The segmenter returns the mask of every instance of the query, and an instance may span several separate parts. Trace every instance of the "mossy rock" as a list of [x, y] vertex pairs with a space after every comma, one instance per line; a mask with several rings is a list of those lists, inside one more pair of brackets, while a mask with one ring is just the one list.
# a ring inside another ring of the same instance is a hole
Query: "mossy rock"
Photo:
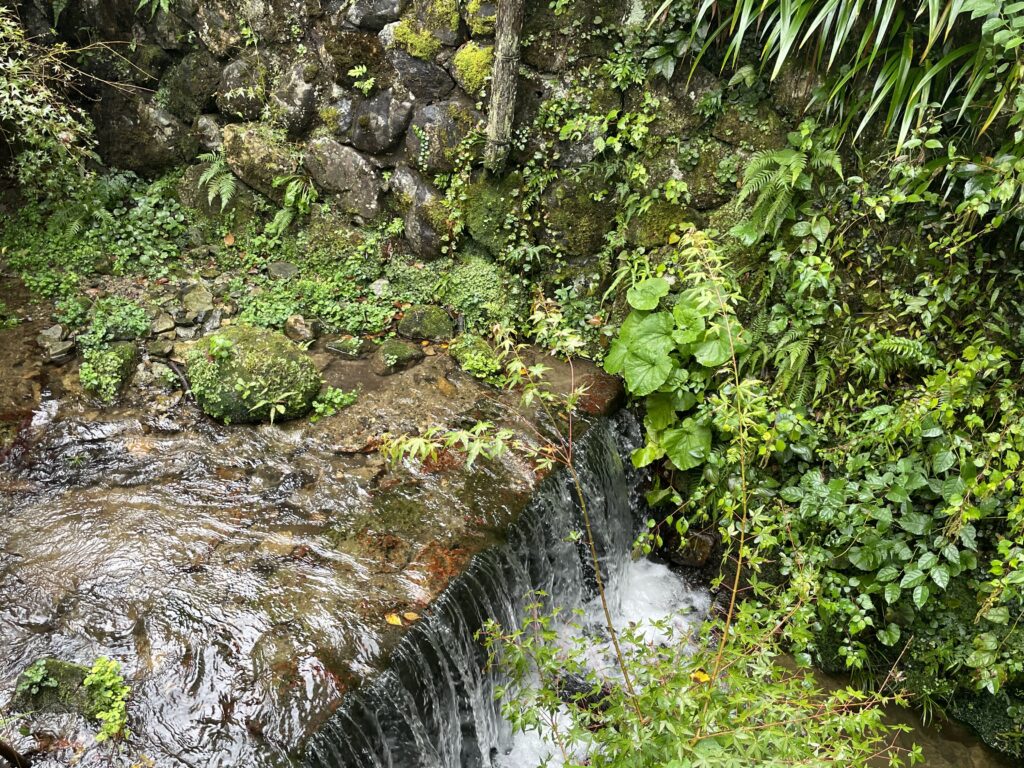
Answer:
[[786, 127], [781, 117], [773, 110], [765, 104], [759, 104], [755, 107], [743, 105], [732, 105], [719, 116], [712, 129], [712, 135], [719, 140], [735, 146], [753, 150], [763, 150], [780, 148], [786, 146]]
[[371, 368], [376, 375], [387, 376], [407, 369], [416, 364], [425, 357], [425, 353], [418, 345], [397, 339], [388, 339], [376, 351], [371, 362]]
[[452, 75], [465, 92], [474, 96], [481, 94], [493, 68], [494, 56], [493, 45], [481, 45], [474, 41], [470, 41], [459, 48], [452, 60]]
[[476, 378], [487, 380], [494, 377], [502, 371], [503, 367], [501, 359], [492, 347], [481, 336], [470, 333], [465, 333], [457, 337], [451, 344], [449, 348], [450, 354], [459, 364], [462, 369]]
[[[334, 65], [336, 82], [346, 88], [354, 88], [356, 81], [370, 77], [374, 78], [375, 87], [382, 90], [390, 88], [394, 81], [394, 72], [386, 60], [385, 49], [378, 35], [362, 31], [342, 29], [333, 32], [325, 41], [324, 46]], [[350, 75], [349, 71], [364, 65], [368, 71], [362, 76]]]
[[638, 214], [631, 220], [627, 229], [627, 238], [630, 243], [647, 248], [652, 248], [667, 245], [672, 234], [684, 223], [691, 223], [698, 227], [702, 227], [704, 217], [682, 205], [664, 200], [655, 200], [647, 210]]
[[470, 243], [462, 252], [457, 262], [451, 266], [447, 279], [439, 282], [438, 297], [443, 303], [452, 307], [464, 318], [466, 328], [471, 331], [488, 332], [496, 323], [511, 328], [518, 327], [530, 313], [528, 289], [523, 280], [515, 278], [508, 270], [485, 255], [479, 247]]
[[722, 166], [735, 158], [736, 164], [741, 172], [743, 165], [733, 148], [723, 142], [713, 139], [700, 142], [697, 163], [690, 169], [679, 169], [673, 166], [651, 171], [652, 181], [659, 184], [669, 177], [677, 177], [687, 184], [693, 208], [704, 211], [721, 206], [730, 200], [738, 191], [735, 185], [722, 181]]
[[306, 415], [323, 384], [323, 379], [309, 355], [280, 332], [244, 326], [232, 326], [202, 339], [187, 356], [187, 371], [191, 388], [197, 402], [206, 414], [226, 423], [248, 423], [294, 419]]
[[[52, 714], [75, 713], [90, 718], [94, 717], [97, 710], [96, 704], [84, 686], [84, 681], [90, 670], [83, 666], [54, 658], [43, 658], [24, 670], [19, 678], [16, 692], [11, 704], [12, 710], [20, 712], [34, 712]], [[45, 669], [45, 676], [39, 683], [29, 679], [28, 673], [36, 668], [41, 664]]]
[[85, 391], [107, 403], [112, 402], [123, 389], [135, 369], [138, 351], [134, 343], [123, 341], [87, 350], [84, 354], [80, 375]]
[[1011, 715], [1011, 711], [1021, 711], [1024, 707], [1024, 699], [1011, 692], [1001, 692], [995, 696], [986, 692], [962, 691], [954, 696], [949, 707], [949, 712], [957, 719], [969, 725], [984, 743], [996, 750], [1015, 758], [1024, 758], [1024, 742], [1020, 737], [1024, 727], [1019, 714], [1016, 718]]
[[595, 201], [592, 194], [601, 189], [605, 182], [591, 173], [563, 177], [550, 186], [544, 196], [543, 205], [546, 234], [545, 239], [556, 248], [572, 256], [590, 257], [602, 248], [605, 234], [613, 227], [615, 213], [614, 206], [609, 200]]
[[452, 322], [446, 311], [439, 306], [431, 305], [419, 305], [407, 309], [398, 324], [398, 333], [407, 338], [417, 340], [446, 341], [452, 338], [454, 331]]
[[472, 239], [495, 255], [502, 254], [508, 241], [509, 232], [506, 228], [506, 221], [516, 208], [516, 193], [521, 185], [521, 177], [517, 174], [512, 174], [500, 181], [486, 176], [481, 176], [467, 187], [464, 214], [466, 227]]

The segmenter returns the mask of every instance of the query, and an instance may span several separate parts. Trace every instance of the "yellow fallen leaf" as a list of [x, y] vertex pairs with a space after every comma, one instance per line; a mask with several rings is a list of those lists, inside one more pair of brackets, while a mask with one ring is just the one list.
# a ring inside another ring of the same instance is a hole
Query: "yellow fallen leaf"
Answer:
[[710, 681], [711, 677], [702, 669], [698, 669], [690, 674], [690, 678], [693, 682], [702, 683], [706, 683]]
[[235, 244], [236, 239], [233, 233], [229, 232], [224, 236], [224, 244], [229, 247]]
[[389, 624], [397, 626], [402, 626], [403, 624], [402, 619], [396, 614], [392, 613], [385, 616], [385, 621]]
[[415, 612], [410, 611], [402, 614], [403, 618], [407, 621], [412, 622], [419, 620], [421, 616]]

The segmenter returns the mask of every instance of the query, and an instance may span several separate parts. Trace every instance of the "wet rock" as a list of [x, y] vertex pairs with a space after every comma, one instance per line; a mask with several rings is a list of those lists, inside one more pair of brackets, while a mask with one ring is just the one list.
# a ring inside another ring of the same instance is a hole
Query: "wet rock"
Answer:
[[440, 197], [431, 185], [405, 164], [400, 164], [393, 174], [391, 181], [391, 188], [395, 195], [400, 208], [405, 211], [404, 224], [404, 234], [414, 253], [422, 259], [435, 259], [441, 255], [442, 241], [449, 228], [447, 212]]
[[88, 672], [88, 668], [55, 658], [45, 658], [39, 660], [22, 672], [12, 706], [15, 711], [45, 713], [49, 714], [72, 713], [90, 716], [96, 713], [96, 704], [83, 684]]
[[151, 322], [150, 330], [154, 334], [159, 334], [174, 330], [175, 326], [174, 318], [168, 312], [160, 312]]
[[297, 278], [300, 273], [299, 267], [289, 262], [283, 261], [276, 261], [270, 263], [267, 268], [267, 273], [269, 277], [279, 280], [291, 280]]
[[368, 288], [373, 295], [379, 298], [385, 294], [390, 286], [390, 281], [386, 278], [379, 278], [371, 283]]
[[63, 340], [50, 341], [43, 344], [44, 355], [46, 362], [59, 365], [70, 361], [74, 355], [75, 347], [75, 341], [68, 339]]
[[411, 96], [404, 92], [397, 92], [393, 89], [387, 89], [379, 92], [368, 98], [361, 98], [357, 100], [354, 108], [352, 126], [349, 133], [349, 141], [359, 150], [373, 154], [387, 151], [396, 145], [408, 126], [412, 111], [412, 103]]
[[288, 147], [284, 146], [267, 126], [249, 123], [227, 125], [223, 133], [223, 149], [224, 157], [234, 173], [245, 183], [273, 200], [280, 201], [283, 197], [283, 189], [273, 187], [274, 179], [294, 173], [294, 159]]
[[195, 339], [200, 335], [201, 329], [195, 327], [178, 326], [175, 331], [176, 338], [183, 341], [190, 341]]
[[174, 347], [174, 342], [167, 339], [157, 339], [147, 343], [147, 351], [150, 356], [164, 358], [168, 357], [173, 353]]
[[213, 152], [219, 149], [222, 144], [222, 133], [223, 127], [218, 115], [207, 114], [197, 117], [195, 123], [195, 132], [202, 148], [209, 152]]
[[417, 340], [426, 340], [438, 342], [450, 340], [454, 334], [454, 325], [448, 314], [443, 308], [433, 305], [420, 305], [407, 308], [398, 324], [398, 333], [407, 338]]
[[379, 31], [387, 24], [399, 20], [406, 3], [402, 0], [354, 0], [347, 13], [346, 18], [348, 22], [357, 27]]
[[392, 48], [387, 51], [387, 59], [397, 74], [398, 82], [415, 96], [417, 100], [427, 102], [443, 99], [455, 88], [455, 82], [444, 68], [432, 62], [417, 58], [398, 48]]
[[92, 112], [100, 154], [112, 166], [142, 173], [154, 173], [189, 162], [198, 152], [199, 144], [190, 127], [167, 110], [136, 95], [110, 89], [104, 90], [102, 98], [94, 103]]
[[371, 362], [371, 368], [374, 373], [380, 376], [388, 376], [407, 369], [421, 361], [425, 356], [422, 350], [418, 345], [396, 339], [389, 339], [382, 344], [375, 353]]
[[293, 64], [281, 77], [270, 98], [270, 111], [285, 127], [290, 136], [298, 136], [309, 127], [315, 112], [315, 92], [314, 83], [318, 70], [317, 66], [308, 62], [299, 61]]
[[452, 100], [423, 106], [417, 109], [412, 121], [412, 127], [406, 138], [406, 152], [410, 162], [422, 172], [430, 174], [448, 173], [454, 170], [458, 159], [458, 148], [460, 143], [483, 118], [468, 102], [461, 100]]
[[[187, 371], [190, 385], [197, 402], [206, 414], [226, 423], [247, 423], [265, 421], [279, 421], [301, 417], [307, 413], [324, 382], [309, 355], [279, 332], [240, 326], [232, 326], [202, 339], [187, 355]], [[240, 380], [245, 386], [235, 386]]]
[[166, 71], [160, 83], [159, 92], [166, 94], [166, 107], [173, 115], [190, 124], [202, 113], [212, 106], [221, 80], [221, 72], [218, 62], [206, 51], [200, 48], [191, 51], [179, 62]]
[[301, 315], [291, 315], [286, 320], [284, 324], [283, 331], [286, 336], [293, 341], [298, 342], [310, 342], [316, 339], [319, 335], [320, 330], [318, 322], [312, 321], [308, 321]]
[[496, 21], [497, 4], [488, 0], [469, 0], [469, 2], [460, 3], [460, 8], [463, 20], [470, 31], [471, 35], [475, 37], [489, 37], [493, 35]]
[[324, 190], [337, 195], [341, 208], [346, 212], [369, 220], [379, 213], [379, 200], [382, 184], [380, 175], [374, 166], [361, 154], [329, 137], [321, 137], [311, 142], [305, 157], [305, 165], [314, 181]]
[[187, 325], [201, 324], [210, 314], [214, 309], [212, 293], [206, 285], [201, 283], [196, 283], [186, 288], [181, 296], [183, 312], [182, 322]]
[[778, 75], [772, 83], [770, 89], [773, 105], [784, 115], [793, 120], [798, 120], [807, 114], [816, 114], [821, 111], [825, 100], [821, 99], [811, 105], [811, 100], [816, 90], [824, 85], [821, 75], [810, 68], [787, 60]]
[[220, 83], [216, 99], [217, 107], [221, 113], [246, 120], [257, 120], [262, 112], [265, 87], [264, 79], [266, 75], [259, 65], [247, 58], [241, 58], [227, 64], [221, 72]]
[[724, 205], [736, 192], [736, 183], [728, 179], [724, 174], [724, 169], [735, 166], [737, 175], [743, 170], [740, 156], [728, 145], [713, 138], [699, 142], [697, 147], [698, 157], [694, 165], [681, 168], [673, 158], [667, 158], [654, 164], [650, 171], [652, 184], [660, 185], [670, 178], [675, 178], [686, 183], [691, 199], [691, 205], [699, 211], [706, 211]]
[[201, 330], [202, 334], [209, 334], [221, 327], [222, 319], [222, 310], [215, 308], [202, 323]]

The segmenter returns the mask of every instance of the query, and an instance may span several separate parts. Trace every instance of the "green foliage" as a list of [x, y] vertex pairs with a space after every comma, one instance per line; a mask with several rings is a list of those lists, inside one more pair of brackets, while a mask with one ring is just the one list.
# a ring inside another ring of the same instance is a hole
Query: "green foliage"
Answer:
[[347, 71], [348, 76], [354, 78], [354, 86], [363, 93], [364, 96], [369, 96], [375, 85], [376, 79], [372, 76], [368, 76], [368, 70], [366, 65], [357, 65]]
[[212, 206], [215, 200], [219, 199], [221, 213], [225, 210], [235, 195], [237, 188], [237, 180], [220, 151], [200, 155], [197, 159], [200, 162], [207, 163], [208, 167], [204, 170], [197, 182], [200, 190], [206, 189], [208, 205]]
[[1021, 97], [1020, 43], [1024, 22], [1024, 10], [1018, 4], [981, 0], [922, 0], [906, 5], [896, 0], [873, 3], [857, 0], [835, 3], [809, 0], [793, 3], [777, 0], [739, 0], [723, 10], [713, 4], [702, 5], [694, 20], [692, 39], [702, 42], [711, 25], [702, 53], [721, 40], [726, 62], [735, 65], [749, 48], [758, 51], [763, 67], [770, 67], [772, 78], [778, 76], [787, 61], [810, 58], [814, 66], [831, 76], [820, 97], [825, 104], [836, 109], [846, 125], [859, 118], [856, 131], [859, 136], [876, 116], [901, 144], [921, 122], [936, 112], [944, 112], [965, 131], [981, 135], [1001, 116], [1017, 129], [1012, 143], [1020, 144], [1024, 101]]
[[100, 299], [93, 305], [89, 314], [90, 318], [88, 328], [78, 336], [77, 341], [82, 348], [93, 348], [114, 340], [133, 340], [145, 336], [150, 327], [149, 317], [144, 309], [133, 301], [115, 296]]
[[101, 657], [96, 660], [83, 682], [89, 696], [93, 715], [101, 724], [101, 729], [96, 738], [97, 742], [129, 737], [130, 733], [127, 727], [127, 700], [131, 690], [125, 683], [121, 673], [121, 663], [106, 657]]
[[[789, 133], [787, 139], [790, 146], [785, 149], [760, 151], [754, 154], [745, 171], [739, 201], [756, 196], [749, 220], [738, 225], [731, 231], [749, 245], [765, 236], [777, 234], [784, 222], [796, 217], [797, 195], [812, 193], [817, 174], [830, 169], [842, 180], [841, 162], [833, 137], [818, 135], [815, 120], [803, 120], [798, 130]], [[815, 228], [814, 235], [820, 235]]]
[[272, 183], [274, 189], [284, 188], [282, 206], [266, 228], [267, 234], [272, 237], [281, 237], [297, 218], [310, 214], [318, 198], [318, 193], [312, 179], [305, 176], [295, 175], [277, 176]]
[[19, 694], [37, 695], [45, 688], [54, 688], [58, 687], [58, 681], [49, 674], [46, 659], [39, 659], [23, 671], [15, 691]]
[[18, 209], [0, 235], [8, 263], [32, 290], [46, 297], [67, 298], [74, 293], [81, 278], [109, 270], [117, 275], [138, 274], [159, 277], [166, 275], [179, 254], [186, 230], [186, 217], [179, 204], [169, 196], [167, 182], [159, 181], [147, 184], [131, 174], [114, 173], [109, 175], [89, 176], [64, 191], [68, 197], [28, 203]]
[[429, 30], [421, 27], [414, 16], [406, 15], [398, 23], [394, 30], [393, 35], [394, 42], [412, 56], [429, 61], [441, 50], [441, 44], [437, 37]]
[[136, 13], [148, 9], [149, 15], [149, 19], [152, 20], [158, 11], [162, 12], [166, 14], [170, 13], [171, 3], [172, 0], [139, 0], [138, 4], [136, 8]]
[[383, 435], [378, 450], [394, 466], [406, 460], [420, 462], [437, 459], [442, 450], [457, 450], [464, 454], [467, 467], [471, 467], [479, 457], [492, 459], [506, 452], [515, 434], [510, 430], [497, 428], [489, 422], [478, 422], [468, 429], [444, 430], [439, 427], [429, 427], [419, 434]]
[[[679, 632], [667, 621], [622, 630], [619, 641], [629, 687], [616, 675], [594, 667], [595, 648], [600, 641], [577, 622], [541, 613], [544, 604], [537, 599], [521, 629], [505, 633], [491, 620], [483, 630], [492, 663], [500, 667], [512, 681], [498, 691], [504, 717], [519, 731], [541, 731], [569, 766], [615, 767], [688, 766], [839, 765], [866, 768], [880, 758], [893, 767], [922, 762], [918, 749], [908, 752], [894, 746], [892, 737], [900, 728], [885, 723], [882, 706], [887, 699], [847, 688], [827, 693], [818, 688], [808, 670], [786, 668], [777, 663], [781, 648], [772, 640], [772, 621], [751, 611], [739, 615], [729, 642], [719, 648], [709, 626], [698, 638]], [[564, 680], [571, 674], [575, 682], [568, 690]], [[662, 641], [650, 642], [652, 632]]]
[[12, 312], [4, 301], [0, 300], [0, 329], [11, 328], [18, 325], [19, 321], [13, 312]]
[[61, 193], [82, 174], [84, 161], [92, 156], [91, 124], [84, 112], [67, 101], [64, 94], [72, 87], [76, 70], [67, 63], [72, 52], [63, 44], [44, 46], [30, 40], [13, 7], [0, 7], [0, 135], [8, 146], [14, 149], [14, 165], [19, 180], [26, 192], [38, 194]]
[[459, 363], [461, 368], [475, 378], [492, 383], [499, 383], [504, 380], [500, 375], [504, 369], [501, 358], [497, 352], [481, 337], [473, 334], [462, 334], [453, 340], [449, 346], [450, 355]]
[[480, 95], [490, 77], [494, 58], [493, 46], [487, 45], [480, 45], [471, 41], [460, 48], [453, 58], [452, 64], [460, 82], [470, 95]]
[[79, 371], [79, 379], [84, 389], [105, 403], [110, 403], [115, 400], [128, 374], [135, 357], [134, 348], [124, 343], [111, 346], [106, 345], [85, 347], [82, 352], [82, 361]]
[[359, 394], [358, 390], [346, 391], [333, 387], [328, 387], [312, 402], [313, 414], [309, 420], [314, 423], [322, 419], [333, 415], [355, 403], [358, 399]]

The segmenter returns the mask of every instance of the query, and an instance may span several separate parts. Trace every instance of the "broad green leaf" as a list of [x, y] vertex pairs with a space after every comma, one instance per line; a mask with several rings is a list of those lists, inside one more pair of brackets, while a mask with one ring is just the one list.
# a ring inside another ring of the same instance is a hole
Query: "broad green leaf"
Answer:
[[929, 529], [933, 519], [928, 515], [911, 511], [900, 516], [898, 523], [900, 527], [909, 532], [916, 535], [923, 535]]
[[882, 644], [890, 647], [895, 645], [899, 640], [901, 632], [900, 627], [893, 623], [889, 623], [886, 628], [877, 632], [877, 636]]
[[701, 465], [707, 458], [710, 452], [711, 444], [711, 429], [700, 424], [689, 418], [683, 421], [679, 427], [668, 429], [662, 434], [662, 443], [669, 458], [678, 470], [687, 470]]
[[894, 581], [899, 575], [899, 570], [893, 566], [889, 565], [880, 569], [876, 575], [876, 579], [880, 582], [885, 583]]
[[929, 597], [930, 593], [929, 587], [923, 583], [914, 588], [912, 595], [913, 601], [916, 606], [920, 609], [926, 603]]
[[909, 588], [918, 586], [923, 582], [926, 576], [923, 572], [915, 568], [907, 570], [903, 578], [900, 583], [901, 588]]
[[1006, 624], [1009, 620], [1009, 611], [1007, 607], [1003, 606], [996, 606], [989, 609], [984, 615], [987, 620], [997, 624]]
[[718, 332], [713, 332], [702, 342], [698, 344], [693, 354], [698, 363], [709, 368], [717, 368], [732, 358], [732, 349], [728, 337]]
[[662, 277], [654, 277], [642, 280], [631, 287], [627, 292], [627, 302], [635, 309], [645, 311], [656, 309], [661, 298], [667, 295], [670, 289], [670, 283]]
[[929, 575], [934, 583], [941, 589], [945, 589], [948, 585], [950, 578], [948, 567], [944, 565], [939, 565], [931, 570]]
[[632, 351], [627, 356], [623, 365], [623, 374], [630, 392], [637, 396], [645, 396], [654, 392], [668, 379], [673, 367], [672, 359], [654, 349], [647, 348]]
[[901, 593], [901, 587], [896, 583], [891, 583], [886, 585], [884, 592], [884, 597], [887, 603], [891, 604], [898, 600]]
[[649, 424], [650, 428], [656, 430], [663, 430], [675, 423], [677, 419], [674, 396], [669, 393], [660, 392], [649, 395], [646, 399], [646, 417], [645, 422]]
[[631, 455], [631, 460], [634, 467], [639, 468], [646, 466], [662, 458], [665, 454], [664, 449], [656, 442], [652, 440], [648, 440], [644, 446], [633, 451]]

